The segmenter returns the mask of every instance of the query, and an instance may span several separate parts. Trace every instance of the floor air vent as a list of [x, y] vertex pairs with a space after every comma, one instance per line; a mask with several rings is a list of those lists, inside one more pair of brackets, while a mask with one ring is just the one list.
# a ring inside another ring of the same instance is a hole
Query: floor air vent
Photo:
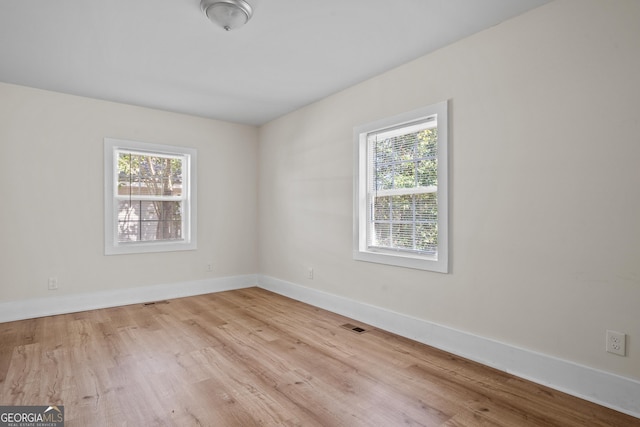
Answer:
[[366, 330], [362, 328], [352, 324], [346, 323], [348, 324], [341, 325], [341, 327], [342, 327], [356, 333], [360, 334], [366, 332]]
[[159, 304], [167, 304], [170, 302], [166, 300], [161, 300], [163, 301], [158, 301], [143, 303], [143, 306], [149, 306]]

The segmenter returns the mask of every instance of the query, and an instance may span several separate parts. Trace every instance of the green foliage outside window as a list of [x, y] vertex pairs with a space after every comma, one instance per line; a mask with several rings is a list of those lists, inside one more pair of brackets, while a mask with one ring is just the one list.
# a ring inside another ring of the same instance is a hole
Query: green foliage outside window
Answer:
[[[438, 215], [436, 189], [438, 184], [437, 175], [437, 128], [430, 128], [421, 131], [379, 140], [374, 142], [373, 153], [374, 159], [374, 194], [372, 220], [374, 228], [376, 246], [429, 253], [436, 251], [438, 235], [437, 223]], [[396, 194], [385, 194], [385, 190], [397, 190], [400, 189], [416, 189], [405, 194]]]

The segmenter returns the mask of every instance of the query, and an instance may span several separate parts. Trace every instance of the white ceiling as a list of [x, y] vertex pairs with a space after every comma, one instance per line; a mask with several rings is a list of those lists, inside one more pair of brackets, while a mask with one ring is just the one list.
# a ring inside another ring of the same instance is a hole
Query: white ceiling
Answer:
[[197, 0], [3, 0], [0, 4], [0, 81], [72, 94], [249, 124], [262, 124], [275, 118], [543, 4], [549, 0], [248, 0], [254, 7], [254, 16], [247, 25], [229, 33], [211, 23], [201, 11]]

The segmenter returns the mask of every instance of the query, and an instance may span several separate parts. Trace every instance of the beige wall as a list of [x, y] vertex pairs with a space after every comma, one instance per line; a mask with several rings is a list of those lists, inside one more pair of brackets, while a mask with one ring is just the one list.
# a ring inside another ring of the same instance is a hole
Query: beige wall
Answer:
[[[0, 302], [158, 284], [170, 284], [217, 277], [257, 273], [256, 229], [257, 153], [257, 128], [10, 85], [0, 83], [0, 124], [2, 203], [0, 212]], [[195, 147], [198, 151], [198, 249], [194, 251], [152, 254], [104, 256], [103, 137], [130, 139], [147, 142]], [[54, 292], [47, 290], [48, 277], [58, 277], [60, 289]], [[214, 262], [214, 271], [208, 274], [205, 265]]]
[[[262, 126], [259, 135], [259, 248], [261, 273], [514, 345], [640, 380], [640, 44], [640, 1], [558, 0]], [[352, 216], [353, 126], [410, 110], [447, 99], [451, 100], [451, 274], [440, 274], [352, 261]], [[628, 357], [624, 358], [604, 352], [605, 329], [629, 333]], [[306, 268], [314, 267], [315, 279], [306, 279]]]

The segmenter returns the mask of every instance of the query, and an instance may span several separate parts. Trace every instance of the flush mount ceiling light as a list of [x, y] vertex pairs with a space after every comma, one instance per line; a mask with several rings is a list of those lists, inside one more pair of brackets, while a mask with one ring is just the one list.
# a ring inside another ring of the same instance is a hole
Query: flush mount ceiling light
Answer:
[[213, 22], [219, 25], [227, 31], [241, 27], [248, 22], [252, 15], [252, 8], [249, 3], [243, 0], [201, 0], [201, 7], [206, 16]]

